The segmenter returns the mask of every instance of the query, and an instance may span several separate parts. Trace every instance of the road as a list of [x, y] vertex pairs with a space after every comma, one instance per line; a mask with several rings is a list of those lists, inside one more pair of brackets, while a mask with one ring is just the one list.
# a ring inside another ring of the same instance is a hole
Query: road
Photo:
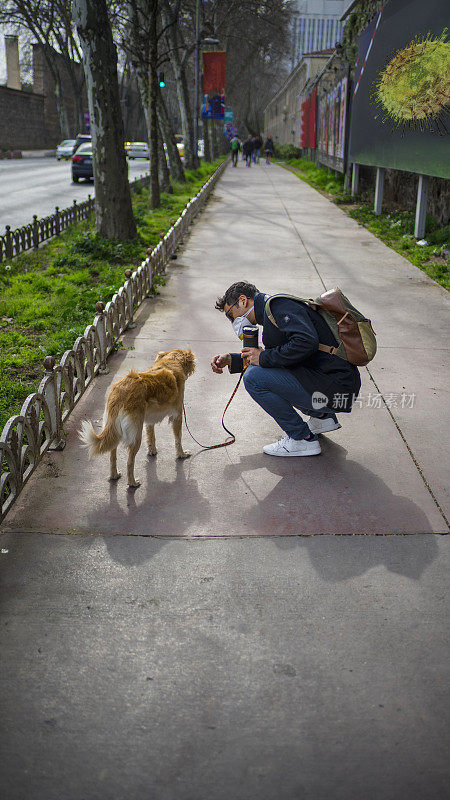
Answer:
[[[89, 194], [94, 194], [94, 183], [83, 181], [74, 185], [71, 180], [70, 162], [58, 161], [53, 158], [28, 158], [15, 161], [0, 161], [0, 236], [4, 233], [6, 225], [10, 225], [13, 230], [31, 222], [34, 214], [42, 217], [54, 213], [55, 207], [66, 208], [72, 204], [74, 199], [81, 202], [87, 199]], [[132, 180], [147, 172], [149, 163], [146, 159], [129, 162], [129, 175]]]

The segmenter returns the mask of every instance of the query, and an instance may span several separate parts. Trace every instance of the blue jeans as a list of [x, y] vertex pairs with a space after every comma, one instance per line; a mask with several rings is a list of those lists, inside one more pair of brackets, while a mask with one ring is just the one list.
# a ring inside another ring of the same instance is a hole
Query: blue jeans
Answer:
[[277, 423], [287, 435], [297, 440], [310, 436], [310, 431], [306, 422], [300, 417], [295, 408], [312, 417], [318, 417], [324, 415], [332, 417], [336, 422], [336, 417], [333, 411], [328, 408], [317, 410], [312, 409], [312, 396], [305, 390], [292, 372], [282, 367], [278, 368], [267, 368], [251, 365], [247, 369], [243, 377], [245, 387], [249, 394]]

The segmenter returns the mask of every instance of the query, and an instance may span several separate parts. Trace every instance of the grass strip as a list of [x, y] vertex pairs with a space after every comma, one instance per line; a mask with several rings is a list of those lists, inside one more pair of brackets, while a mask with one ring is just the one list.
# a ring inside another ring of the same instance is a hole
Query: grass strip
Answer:
[[134, 240], [123, 242], [104, 239], [95, 232], [95, 216], [74, 225], [38, 250], [23, 254], [0, 266], [0, 432], [10, 416], [19, 412], [24, 399], [37, 388], [43, 376], [43, 359], [47, 354], [59, 359], [91, 322], [95, 315], [95, 303], [100, 299], [106, 304], [125, 281], [124, 271], [128, 268], [136, 268], [146, 256], [146, 248], [159, 242], [161, 232], [167, 232], [190, 197], [195, 196], [223, 159], [219, 159], [194, 171], [186, 171], [186, 183], [173, 183], [173, 194], [162, 194], [161, 208], [150, 211], [149, 188], [132, 193], [133, 210], [139, 232]]
[[336, 176], [323, 167], [304, 159], [294, 158], [277, 162], [287, 168], [312, 187], [318, 190], [343, 209], [346, 213], [371, 232], [386, 244], [423, 271], [434, 280], [448, 290], [450, 289], [450, 259], [443, 258], [442, 251], [443, 247], [450, 249], [450, 224], [441, 228], [431, 216], [427, 216], [425, 238], [427, 245], [419, 246], [414, 236], [415, 212], [402, 210], [387, 210], [377, 217], [370, 206], [373, 201], [369, 196], [352, 197], [344, 191], [344, 177], [340, 173]]

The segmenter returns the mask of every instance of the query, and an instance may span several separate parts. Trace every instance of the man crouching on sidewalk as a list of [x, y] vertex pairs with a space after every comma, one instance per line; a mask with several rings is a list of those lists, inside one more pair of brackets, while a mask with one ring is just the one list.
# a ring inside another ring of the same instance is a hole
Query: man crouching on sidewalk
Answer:
[[[280, 440], [263, 447], [264, 453], [275, 456], [305, 456], [321, 454], [321, 449], [317, 435], [330, 432], [340, 428], [335, 412], [350, 412], [354, 400], [358, 395], [361, 383], [358, 368], [341, 358], [318, 349], [319, 342], [326, 345], [335, 346], [336, 342], [330, 329], [319, 313], [300, 301], [276, 295], [270, 305], [270, 312], [277, 325], [272, 324], [266, 312], [266, 303], [270, 296], [262, 293], [252, 284], [243, 281], [232, 284], [216, 303], [216, 308], [224, 312], [238, 337], [242, 339], [242, 330], [245, 325], [263, 325], [262, 340], [265, 349], [244, 347], [241, 353], [229, 353], [215, 356], [210, 364], [214, 372], [221, 375], [226, 365], [231, 373], [242, 372], [244, 356], [250, 363], [243, 377], [245, 387], [250, 395], [277, 423], [285, 434]], [[296, 408], [311, 418], [306, 423], [297, 412]]]

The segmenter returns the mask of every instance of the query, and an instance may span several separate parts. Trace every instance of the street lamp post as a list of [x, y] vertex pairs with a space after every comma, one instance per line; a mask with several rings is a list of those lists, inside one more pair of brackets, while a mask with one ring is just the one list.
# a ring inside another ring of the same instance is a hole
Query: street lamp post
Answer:
[[199, 79], [200, 33], [200, 0], [197, 0], [196, 5], [196, 18], [195, 51], [195, 86], [194, 109], [194, 132], [195, 164], [198, 165], [198, 129], [199, 107]]
[[200, 38], [200, 0], [197, 0], [196, 5], [196, 24], [195, 47], [195, 80], [194, 103], [194, 137], [195, 159], [196, 164], [198, 164], [198, 132], [199, 110], [199, 84], [200, 62], [200, 47], [201, 43], [212, 46], [215, 50], [215, 46], [219, 44], [219, 40], [214, 37], [206, 38], [202, 40]]

